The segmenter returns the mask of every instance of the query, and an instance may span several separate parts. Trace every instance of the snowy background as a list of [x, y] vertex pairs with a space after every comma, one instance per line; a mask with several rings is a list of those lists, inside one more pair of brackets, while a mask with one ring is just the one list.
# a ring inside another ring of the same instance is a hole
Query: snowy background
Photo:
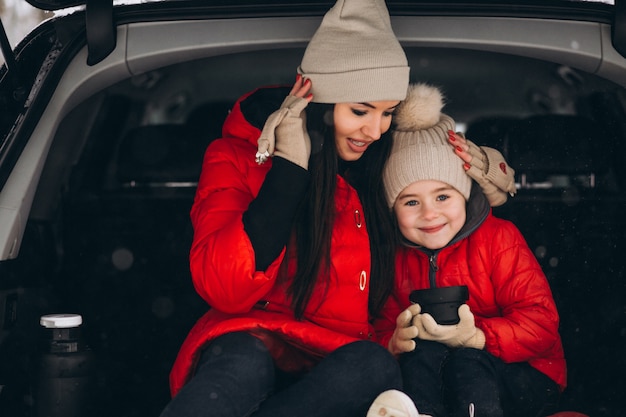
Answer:
[[0, 0], [0, 17], [7, 33], [7, 36], [12, 47], [13, 47], [31, 30], [43, 20], [53, 15], [52, 14], [41, 11], [33, 7], [24, 0]]

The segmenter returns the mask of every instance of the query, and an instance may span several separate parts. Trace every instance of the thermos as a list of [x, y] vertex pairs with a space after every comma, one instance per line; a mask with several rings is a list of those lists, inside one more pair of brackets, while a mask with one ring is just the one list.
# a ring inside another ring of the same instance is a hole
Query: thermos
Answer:
[[34, 394], [35, 417], [80, 417], [87, 416], [93, 400], [95, 365], [93, 352], [85, 345], [80, 333], [80, 327], [82, 323], [82, 316], [75, 314], [53, 314], [41, 316], [40, 321], [42, 328], [42, 345], [38, 363]]

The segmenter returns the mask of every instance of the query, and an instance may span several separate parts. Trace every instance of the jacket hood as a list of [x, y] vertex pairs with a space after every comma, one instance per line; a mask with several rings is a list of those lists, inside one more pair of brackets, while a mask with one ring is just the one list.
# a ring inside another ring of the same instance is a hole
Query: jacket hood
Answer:
[[269, 86], [256, 89], [244, 95], [238, 99], [225, 120], [222, 132], [223, 137], [230, 137], [245, 138], [256, 147], [258, 138], [267, 118], [280, 107], [284, 99], [289, 93], [291, 87], [287, 86]]
[[472, 181], [472, 186], [469, 199], [467, 203], [467, 216], [465, 224], [451, 242], [451, 244], [459, 240], [464, 238], [470, 234], [484, 222], [491, 210], [489, 203], [481, 188], [476, 182]]

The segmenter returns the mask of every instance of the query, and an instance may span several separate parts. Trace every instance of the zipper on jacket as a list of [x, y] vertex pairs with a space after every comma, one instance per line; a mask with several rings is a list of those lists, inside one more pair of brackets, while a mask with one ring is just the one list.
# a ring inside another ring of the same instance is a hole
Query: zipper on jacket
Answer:
[[436, 282], [436, 274], [438, 270], [437, 259], [438, 252], [434, 252], [429, 255], [429, 278], [430, 286], [431, 288], [435, 288], [437, 287]]

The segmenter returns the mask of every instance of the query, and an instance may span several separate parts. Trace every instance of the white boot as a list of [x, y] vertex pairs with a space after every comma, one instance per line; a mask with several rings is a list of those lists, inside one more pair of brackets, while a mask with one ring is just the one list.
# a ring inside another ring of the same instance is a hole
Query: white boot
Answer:
[[366, 417], [419, 417], [418, 411], [410, 397], [401, 391], [395, 390], [389, 390], [380, 394], [374, 401], [369, 409]]

